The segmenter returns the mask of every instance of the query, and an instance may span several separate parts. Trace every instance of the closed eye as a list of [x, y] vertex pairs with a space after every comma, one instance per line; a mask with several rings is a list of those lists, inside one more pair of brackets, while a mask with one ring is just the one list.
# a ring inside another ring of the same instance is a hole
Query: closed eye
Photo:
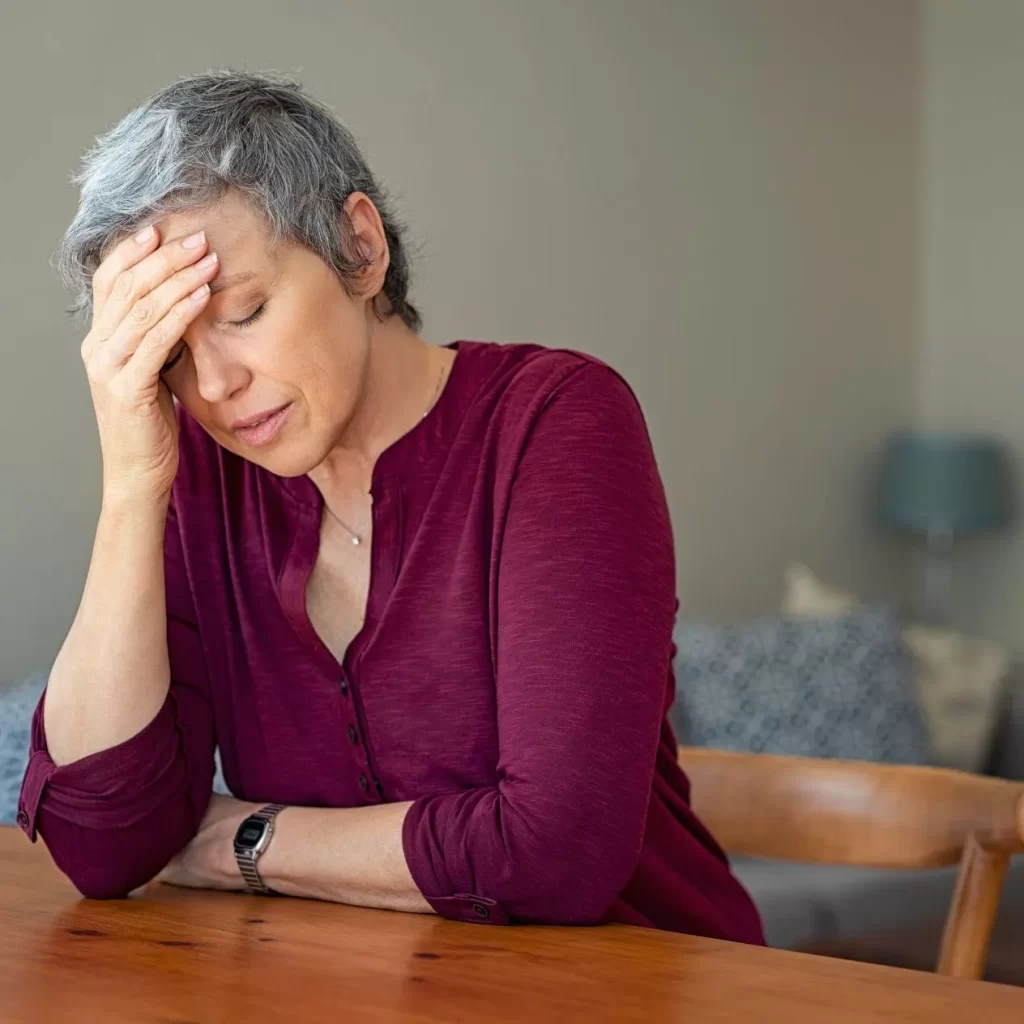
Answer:
[[233, 326], [243, 327], [248, 327], [258, 320], [264, 311], [266, 303], [262, 303], [255, 311], [246, 318], [244, 320], [231, 322]]
[[[251, 314], [243, 320], [239, 321], [230, 321], [232, 325], [244, 328], [250, 326], [258, 320], [265, 309], [266, 303], [264, 302]], [[174, 367], [180, 360], [184, 353], [186, 345], [180, 344], [176, 351], [172, 356], [159, 371], [161, 375], [166, 373]]]
[[171, 357], [163, 366], [159, 372], [161, 376], [166, 373], [174, 367], [179, 362], [183, 355], [185, 350], [185, 346], [183, 343], [179, 343], [176, 351]]

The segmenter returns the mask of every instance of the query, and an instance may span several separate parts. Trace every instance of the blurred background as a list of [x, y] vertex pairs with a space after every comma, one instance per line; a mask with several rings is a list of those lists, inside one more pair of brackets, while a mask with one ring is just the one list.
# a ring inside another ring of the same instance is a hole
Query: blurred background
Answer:
[[[0, 17], [0, 212], [6, 241], [0, 252], [0, 683], [15, 694], [49, 665], [71, 621], [84, 579], [100, 494], [98, 445], [78, 348], [86, 328], [72, 324], [48, 260], [77, 205], [69, 177], [85, 148], [130, 108], [175, 78], [217, 66], [290, 72], [339, 114], [393, 194], [418, 249], [412, 298], [424, 312], [426, 338], [537, 342], [592, 351], [624, 373], [643, 405], [673, 513], [681, 600], [676, 725], [685, 741], [747, 750], [931, 763], [1024, 779], [1024, 704], [1016, 664], [1024, 652], [1024, 542], [1015, 513], [1024, 425], [1020, 315], [1024, 236], [1024, 4], [1011, 0], [380, 0], [149, 4], [98, 0], [4, 7]], [[745, 877], [763, 909], [772, 942], [929, 967], [952, 882], [950, 873], [921, 872], [918, 888], [897, 877], [752, 866]], [[1024, 884], [1011, 872], [991, 962], [997, 977], [1024, 980]], [[873, 709], [869, 731], [849, 729], [848, 709]], [[9, 717], [0, 747], [22, 743], [24, 725]]]

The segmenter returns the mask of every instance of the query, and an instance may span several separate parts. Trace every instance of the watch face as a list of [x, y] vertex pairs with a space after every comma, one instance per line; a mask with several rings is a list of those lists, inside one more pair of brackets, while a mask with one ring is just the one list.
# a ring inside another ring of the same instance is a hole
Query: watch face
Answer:
[[267, 828], [267, 822], [261, 819], [253, 818], [247, 818], [240, 826], [235, 837], [235, 844], [243, 849], [251, 850], [257, 847], [262, 839]]

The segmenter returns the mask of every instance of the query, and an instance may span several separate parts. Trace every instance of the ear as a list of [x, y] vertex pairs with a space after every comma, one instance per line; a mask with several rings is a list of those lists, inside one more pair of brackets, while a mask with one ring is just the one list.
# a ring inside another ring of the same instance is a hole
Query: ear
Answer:
[[363, 192], [353, 192], [346, 201], [343, 214], [339, 218], [339, 235], [344, 252], [351, 261], [363, 264], [363, 268], [353, 283], [359, 294], [372, 301], [382, 291], [390, 260], [390, 253], [385, 231], [379, 212], [370, 198]]

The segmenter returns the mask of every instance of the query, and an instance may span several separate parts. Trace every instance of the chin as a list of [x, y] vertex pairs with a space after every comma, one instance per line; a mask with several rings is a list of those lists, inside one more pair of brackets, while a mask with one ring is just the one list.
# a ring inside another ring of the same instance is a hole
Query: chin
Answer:
[[248, 457], [250, 461], [258, 465], [277, 476], [287, 478], [292, 478], [306, 475], [318, 465], [323, 460], [302, 446], [293, 446], [284, 447], [279, 451], [260, 453], [251, 453], [259, 457]]
[[282, 438], [278, 444], [274, 444], [262, 450], [250, 449], [245, 457], [279, 477], [292, 478], [307, 475], [321, 465], [329, 455], [333, 447], [331, 437], [324, 437], [322, 433], [307, 428], [288, 437]]

